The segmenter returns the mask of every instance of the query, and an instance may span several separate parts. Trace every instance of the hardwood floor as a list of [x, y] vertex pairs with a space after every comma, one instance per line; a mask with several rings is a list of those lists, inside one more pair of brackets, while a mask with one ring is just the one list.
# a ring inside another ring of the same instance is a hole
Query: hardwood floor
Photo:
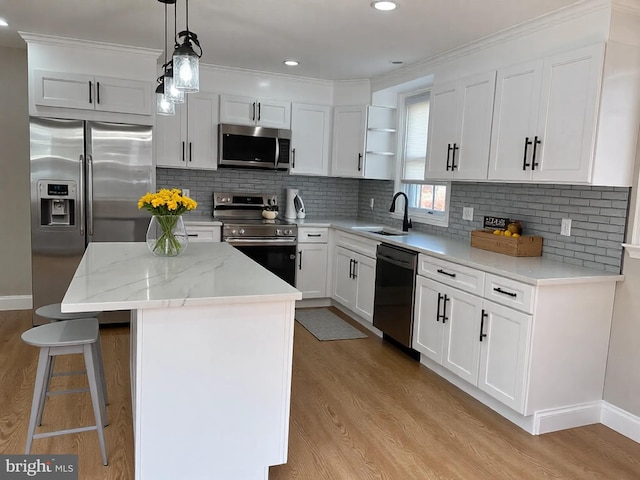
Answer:
[[[297, 323], [295, 332], [289, 452], [288, 464], [270, 468], [270, 480], [460, 479], [465, 480], [498, 479], [637, 480], [640, 476], [640, 445], [601, 425], [595, 425], [538, 436], [531, 436], [370, 333], [368, 339], [320, 342]], [[110, 425], [105, 429], [109, 466], [102, 466], [95, 432], [35, 440], [33, 453], [78, 453], [80, 479], [133, 479], [132, 437], [128, 361], [128, 327], [101, 328], [103, 350], [110, 400], [108, 410]], [[19, 335], [30, 326], [29, 312], [0, 312], [0, 453], [23, 453], [35, 371], [37, 349], [23, 344]], [[67, 428], [81, 422], [88, 425], [93, 419], [87, 393], [52, 397], [45, 410], [43, 428]], [[84, 381], [81, 377], [60, 377], [55, 380], [61, 387]], [[59, 361], [59, 368], [80, 367], [79, 359], [65, 365]]]

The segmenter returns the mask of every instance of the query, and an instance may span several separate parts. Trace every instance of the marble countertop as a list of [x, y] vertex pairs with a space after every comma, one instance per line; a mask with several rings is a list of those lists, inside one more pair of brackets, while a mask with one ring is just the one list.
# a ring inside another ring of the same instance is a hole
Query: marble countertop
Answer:
[[146, 308], [159, 308], [184, 306], [298, 300], [302, 298], [300, 292], [228, 244], [215, 242], [191, 243], [183, 254], [177, 257], [154, 257], [148, 249], [146, 243], [132, 242], [113, 243], [90, 243], [62, 301], [62, 312], [94, 311], [107, 311]]
[[361, 230], [365, 227], [377, 227], [391, 229], [379, 223], [357, 220], [322, 218], [307, 218], [294, 221], [300, 227], [331, 227], [339, 230], [358, 235], [384, 243], [395, 245], [438, 258], [533, 285], [544, 285], [620, 281], [624, 279], [624, 275], [576, 266], [540, 257], [514, 257], [471, 247], [469, 238], [464, 241], [428, 234], [411, 232], [402, 236], [383, 236]]

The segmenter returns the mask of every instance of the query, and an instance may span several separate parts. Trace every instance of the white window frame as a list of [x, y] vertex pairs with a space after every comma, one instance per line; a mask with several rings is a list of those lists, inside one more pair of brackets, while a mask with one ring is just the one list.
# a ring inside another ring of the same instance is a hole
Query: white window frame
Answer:
[[[404, 168], [405, 137], [406, 123], [406, 98], [431, 92], [429, 88], [405, 93], [399, 95], [399, 105], [398, 140], [397, 150], [399, 154], [396, 164], [396, 172], [394, 186], [396, 192], [402, 191], [408, 194], [406, 186], [410, 184], [427, 185], [439, 185], [446, 186], [446, 190], [445, 211], [440, 214], [433, 211], [425, 209], [409, 208], [408, 212], [412, 222], [427, 224], [444, 227], [448, 227], [450, 210], [451, 183], [443, 181], [422, 181], [418, 180], [412, 181], [402, 180]], [[404, 207], [404, 198], [401, 203], [399, 200], [394, 213], [390, 214], [392, 217], [400, 219], [403, 217]]]

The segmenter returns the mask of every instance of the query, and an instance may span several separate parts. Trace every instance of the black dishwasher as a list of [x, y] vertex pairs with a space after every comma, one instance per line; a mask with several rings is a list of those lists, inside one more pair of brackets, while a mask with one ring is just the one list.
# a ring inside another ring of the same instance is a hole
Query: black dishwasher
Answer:
[[390, 340], [399, 346], [404, 347], [403, 350], [414, 358], [419, 358], [419, 353], [411, 348], [413, 331], [413, 307], [417, 261], [417, 253], [384, 243], [378, 246], [377, 251], [373, 324], [377, 328], [382, 331], [386, 340]]

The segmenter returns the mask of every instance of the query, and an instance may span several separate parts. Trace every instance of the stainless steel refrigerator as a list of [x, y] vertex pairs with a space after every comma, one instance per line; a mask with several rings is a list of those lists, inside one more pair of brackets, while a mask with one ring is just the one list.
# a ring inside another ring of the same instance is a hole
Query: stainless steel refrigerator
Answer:
[[[145, 193], [153, 190], [155, 177], [152, 164], [152, 128], [148, 126], [31, 117], [30, 124], [31, 229], [34, 325], [49, 323], [47, 319], [37, 316], [34, 310], [43, 305], [61, 302], [76, 269], [89, 242], [144, 241], [149, 219], [149, 212], [137, 210], [137, 200]], [[129, 311], [123, 312], [104, 313], [99, 320], [103, 323], [128, 322]]]

